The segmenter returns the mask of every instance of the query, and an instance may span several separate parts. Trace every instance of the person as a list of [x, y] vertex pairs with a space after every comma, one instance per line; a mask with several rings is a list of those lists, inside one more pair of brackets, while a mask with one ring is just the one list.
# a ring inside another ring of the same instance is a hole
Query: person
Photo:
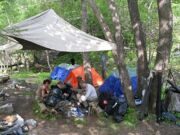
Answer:
[[87, 101], [90, 102], [96, 101], [98, 97], [97, 96], [96, 90], [93, 85], [83, 82], [82, 81], [80, 85], [81, 87], [81, 88], [85, 90], [85, 94], [80, 96], [79, 98], [79, 102], [83, 102]]
[[57, 87], [61, 90], [62, 90], [63, 95], [64, 95], [67, 100], [70, 100], [72, 92], [71, 87], [71, 86], [60, 81], [57, 83]]
[[70, 59], [71, 65], [73, 65], [74, 67], [75, 63], [75, 59], [73, 58]]
[[46, 78], [43, 82], [43, 83], [39, 88], [36, 93], [36, 99], [38, 102], [39, 107], [40, 105], [40, 111], [43, 112], [47, 110], [46, 106], [45, 106], [44, 102], [50, 91], [50, 88], [51, 80], [47, 79]]
[[82, 89], [80, 84], [83, 82], [82, 78], [83, 77], [79, 76], [77, 78], [78, 85], [78, 89]]
[[44, 80], [42, 85], [41, 85], [37, 91], [37, 94], [36, 95], [38, 100], [42, 101], [46, 100], [45, 99], [48, 95], [50, 91], [50, 88], [51, 80], [47, 79], [45, 80]]

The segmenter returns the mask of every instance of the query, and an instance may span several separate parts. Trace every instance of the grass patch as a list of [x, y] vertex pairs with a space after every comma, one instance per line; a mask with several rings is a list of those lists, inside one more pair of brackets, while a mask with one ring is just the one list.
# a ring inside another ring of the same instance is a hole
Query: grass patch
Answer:
[[137, 115], [137, 113], [135, 109], [131, 108], [129, 108], [127, 114], [125, 115], [123, 123], [127, 126], [130, 127], [135, 127], [138, 122]]
[[87, 120], [84, 118], [73, 118], [73, 121], [74, 125], [86, 125], [87, 124]]
[[41, 119], [46, 120], [54, 121], [59, 119], [62, 117], [60, 115], [56, 115], [51, 113], [44, 113], [46, 114], [42, 113], [41, 114], [40, 108], [37, 101], [34, 101], [33, 106], [33, 111], [34, 115]]
[[107, 119], [104, 114], [105, 113], [100, 113], [98, 116], [98, 125], [107, 127], [112, 130], [115, 131], [119, 129], [121, 123], [128, 127], [133, 128], [135, 128], [138, 122], [136, 110], [132, 108], [129, 108], [126, 114], [125, 115], [124, 120], [120, 123], [116, 123], [110, 115]]
[[[38, 83], [38, 84], [42, 83], [44, 79], [50, 78], [50, 73], [48, 72], [43, 72], [35, 73], [31, 71], [27, 72], [23, 71], [25, 72], [20, 72], [12, 74], [11, 77], [11, 78], [20, 80], [31, 79], [32, 79], [34, 83]], [[52, 83], [53, 84], [57, 83], [57, 81], [55, 80], [53, 80]]]

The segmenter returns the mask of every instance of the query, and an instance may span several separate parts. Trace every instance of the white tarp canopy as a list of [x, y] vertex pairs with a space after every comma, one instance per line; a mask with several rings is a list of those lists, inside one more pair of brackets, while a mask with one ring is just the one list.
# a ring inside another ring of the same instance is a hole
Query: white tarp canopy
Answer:
[[71, 52], [81, 52], [100, 51], [104, 51], [116, 49], [114, 44], [90, 35], [76, 28], [64, 20], [60, 17], [51, 9], [30, 18], [22, 22], [6, 28], [0, 33], [4, 35], [11, 37], [18, 41], [19, 43], [23, 45], [23, 49], [50, 49], [58, 51]]

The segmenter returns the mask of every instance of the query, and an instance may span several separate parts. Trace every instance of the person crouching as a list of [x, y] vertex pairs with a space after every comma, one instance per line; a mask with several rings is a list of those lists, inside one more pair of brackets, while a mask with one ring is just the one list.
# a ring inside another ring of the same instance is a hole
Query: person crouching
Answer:
[[80, 85], [83, 90], [85, 90], [85, 94], [81, 95], [77, 95], [78, 98], [80, 103], [87, 101], [88, 102], [92, 102], [97, 100], [98, 98], [96, 91], [96, 90], [93, 85], [83, 82], [82, 81]]

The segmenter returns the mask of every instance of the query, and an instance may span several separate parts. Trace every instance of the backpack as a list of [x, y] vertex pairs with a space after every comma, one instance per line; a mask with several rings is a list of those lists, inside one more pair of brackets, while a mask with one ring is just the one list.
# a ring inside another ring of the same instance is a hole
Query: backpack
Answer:
[[45, 105], [49, 107], [55, 107], [56, 105], [60, 100], [60, 99], [55, 96], [51, 95], [50, 95], [46, 98], [45, 103]]

